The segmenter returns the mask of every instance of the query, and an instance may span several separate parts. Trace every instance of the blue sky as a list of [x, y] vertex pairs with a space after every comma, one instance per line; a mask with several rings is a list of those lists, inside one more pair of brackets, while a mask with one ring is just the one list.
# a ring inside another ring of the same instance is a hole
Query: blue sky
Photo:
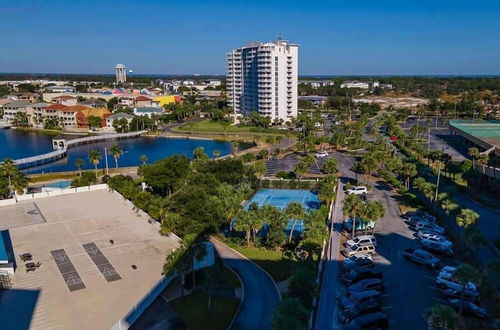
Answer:
[[300, 44], [299, 55], [299, 74], [359, 75], [384, 74], [408, 75], [439, 74], [471, 75], [476, 74], [500, 74], [500, 1], [464, 0], [335, 1], [306, 1], [284, 0], [253, 1], [249, 0], [163, 1], [51, 0], [25, 1], [0, 1], [0, 72], [112, 73], [115, 63], [123, 63], [138, 73], [223, 74], [225, 70], [225, 52], [253, 40], [270, 41], [280, 34], [286, 39]]

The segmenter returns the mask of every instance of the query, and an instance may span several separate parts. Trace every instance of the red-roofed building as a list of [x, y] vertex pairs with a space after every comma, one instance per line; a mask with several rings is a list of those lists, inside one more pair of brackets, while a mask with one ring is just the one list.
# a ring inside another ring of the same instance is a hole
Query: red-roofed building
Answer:
[[135, 107], [159, 107], [160, 103], [159, 101], [156, 101], [148, 97], [141, 95], [135, 98]]

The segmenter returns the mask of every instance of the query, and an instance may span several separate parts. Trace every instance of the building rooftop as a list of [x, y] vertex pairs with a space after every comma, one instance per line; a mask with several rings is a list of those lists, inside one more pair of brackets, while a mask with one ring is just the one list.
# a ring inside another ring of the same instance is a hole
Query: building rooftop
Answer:
[[69, 107], [62, 104], [60, 104], [54, 103], [56, 104], [52, 104], [46, 107], [46, 110], [67, 110]]
[[134, 117], [134, 116], [127, 113], [125, 113], [119, 112], [121, 113], [116, 113], [106, 118], [109, 120], [120, 119], [122, 118], [129, 119], [135, 118]]
[[152, 99], [148, 97], [144, 96], [140, 95], [142, 96], [137, 96], [139, 97], [135, 98], [135, 101], [152, 101]]
[[4, 107], [10, 107], [21, 108], [32, 105], [33, 104], [27, 101], [13, 101], [15, 102], [10, 102], [4, 105]]
[[29, 106], [32, 107], [49, 107], [47, 106], [51, 105], [51, 103], [43, 102], [37, 102], [39, 103], [34, 103]]
[[495, 148], [495, 154], [500, 158], [500, 120], [449, 120], [449, 129], [461, 135], [465, 138], [475, 143], [485, 149]]
[[157, 107], [135, 107], [134, 110], [135, 112], [142, 113], [150, 113], [163, 112], [163, 108]]
[[101, 100], [97, 100], [97, 99], [92, 98], [81, 102], [80, 103], [80, 104], [87, 105], [93, 105], [106, 106], [107, 104], [107, 103]]
[[75, 99], [76, 97], [68, 95], [62, 95], [60, 96], [54, 97], [53, 100], [64, 100]]
[[[3, 329], [109, 329], [138, 303], [161, 277], [165, 257], [179, 244], [174, 236], [167, 237], [160, 235], [157, 226], [148, 223], [146, 219], [132, 210], [132, 206], [117, 195], [105, 189], [27, 201], [11, 206], [0, 207], [0, 226], [9, 230], [17, 265], [12, 288], [0, 293], [0, 315]], [[23, 253], [32, 253], [34, 262], [42, 262], [40, 268], [28, 274], [18, 255]]]

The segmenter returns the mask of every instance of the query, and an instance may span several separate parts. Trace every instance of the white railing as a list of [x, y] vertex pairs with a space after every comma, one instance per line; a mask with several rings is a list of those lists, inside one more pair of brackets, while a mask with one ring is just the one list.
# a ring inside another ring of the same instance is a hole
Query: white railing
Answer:
[[21, 195], [17, 195], [13, 198], [8, 199], [0, 200], [0, 207], [3, 206], [13, 205], [19, 202], [28, 200], [44, 198], [78, 193], [98, 190], [109, 189], [107, 184], [98, 184], [96, 185], [86, 186], [73, 188], [53, 189], [55, 190], [46, 191], [38, 193], [27, 194]]
[[82, 143], [87, 143], [89, 142], [110, 139], [122, 138], [129, 137], [138, 136], [147, 132], [148, 131], [136, 131], [138, 132], [120, 133], [106, 134], [86, 137], [73, 139], [65, 141], [68, 148], [74, 145], [76, 145]]
[[39, 162], [47, 159], [56, 158], [63, 156], [68, 151], [65, 149], [60, 149], [62, 150], [58, 150], [43, 154], [35, 156], [28, 157], [14, 160], [16, 164], [16, 165], [20, 165]]

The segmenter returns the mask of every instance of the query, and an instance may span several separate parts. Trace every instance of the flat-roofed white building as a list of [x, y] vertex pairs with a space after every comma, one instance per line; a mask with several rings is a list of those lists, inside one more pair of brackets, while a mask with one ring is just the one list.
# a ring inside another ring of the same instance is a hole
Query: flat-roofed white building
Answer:
[[252, 42], [245, 46], [231, 51], [227, 55], [227, 93], [228, 105], [234, 109], [234, 115], [247, 115], [252, 111], [256, 111], [260, 114], [270, 117], [272, 121], [289, 121], [297, 115], [298, 47], [300, 46], [281, 39], [268, 43]]

